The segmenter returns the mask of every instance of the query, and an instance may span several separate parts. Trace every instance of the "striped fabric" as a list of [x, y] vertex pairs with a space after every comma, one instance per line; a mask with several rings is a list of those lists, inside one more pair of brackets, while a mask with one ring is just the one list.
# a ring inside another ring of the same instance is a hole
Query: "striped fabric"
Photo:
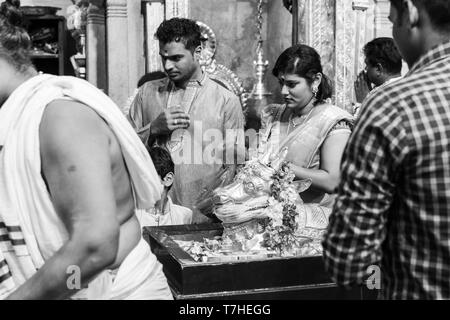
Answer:
[[0, 221], [0, 298], [8, 293], [13, 290], [16, 286], [12, 277], [11, 270], [6, 259], [6, 255], [10, 253], [14, 253], [26, 250], [25, 241], [21, 230], [19, 226], [6, 226], [4, 222]]
[[[0, 221], [0, 296], [7, 294], [8, 288], [13, 289], [14, 287], [14, 283], [10, 269], [5, 257], [3, 253], [9, 251], [12, 245], [11, 238], [9, 235], [9, 230], [12, 230], [6, 226], [4, 222]], [[13, 227], [12, 231], [13, 230], [19, 230], [20, 233], [20, 227]], [[0, 144], [0, 153], [3, 148]]]
[[325, 264], [337, 283], [347, 286], [363, 283], [368, 274], [368, 266], [375, 265], [381, 266], [381, 285], [380, 298], [393, 299], [450, 299], [450, 41], [433, 48], [415, 64], [404, 78], [380, 90], [365, 102], [343, 157], [341, 182], [327, 233], [323, 241]]

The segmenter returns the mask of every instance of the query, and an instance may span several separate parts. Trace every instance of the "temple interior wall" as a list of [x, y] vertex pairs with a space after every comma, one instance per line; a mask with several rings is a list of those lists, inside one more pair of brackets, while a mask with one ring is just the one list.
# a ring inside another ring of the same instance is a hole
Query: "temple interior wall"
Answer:
[[[61, 9], [57, 11], [57, 15], [63, 16], [67, 19], [68, 15], [67, 14], [67, 10], [69, 6], [73, 5], [72, 1], [68, 0], [21, 0], [21, 6], [49, 6], [61, 8]], [[67, 75], [75, 75], [74, 70], [70, 61], [69, 62], [70, 57], [76, 53], [75, 41], [70, 34], [71, 33], [67, 31], [65, 35], [66, 48], [64, 56], [65, 62], [65, 68], [64, 73]]]
[[[330, 78], [334, 85], [335, 91], [332, 101], [339, 106], [351, 110], [351, 104], [354, 99], [353, 84], [357, 74], [363, 67], [362, 46], [376, 36], [391, 36], [390, 24], [387, 18], [389, 11], [389, 1], [378, 1], [374, 0], [360, 1], [336, 0], [299, 0], [299, 42], [311, 45], [320, 53], [325, 74]], [[257, 0], [189, 0], [189, 17], [206, 23], [215, 31], [218, 43], [218, 50], [216, 56], [218, 62], [228, 67], [244, 80], [245, 88], [251, 90], [254, 80], [253, 60], [255, 60]], [[283, 6], [281, 1], [264, 1], [263, 12], [263, 34], [265, 58], [269, 61], [269, 67], [266, 74], [266, 86], [273, 95], [271, 99], [275, 102], [281, 102], [281, 97], [278, 82], [270, 73], [279, 54], [292, 44], [292, 17]]]
[[24, 6], [49, 6], [62, 8], [56, 14], [60, 15], [66, 16], [66, 11], [69, 6], [73, 5], [72, 1], [68, 0], [21, 0], [21, 5]]
[[[255, 50], [257, 42], [256, 31], [257, 0], [169, 0], [161, 1], [145, 0], [103, 0], [105, 21], [106, 36], [96, 39], [96, 47], [87, 55], [95, 56], [87, 70], [88, 80], [94, 83], [105, 83], [104, 88], [118, 104], [122, 105], [134, 90], [138, 79], [147, 72], [160, 69], [157, 43], [153, 36], [157, 26], [162, 20], [177, 16], [183, 16], [202, 21], [214, 30], [217, 40], [216, 60], [236, 73], [243, 81], [245, 89], [250, 91], [255, 81], [253, 63], [256, 57]], [[300, 0], [299, 17], [299, 42], [313, 46], [321, 54], [324, 71], [333, 82], [335, 89], [333, 100], [338, 106], [349, 109], [354, 98], [353, 85], [357, 72], [363, 68], [362, 46], [376, 36], [391, 36], [391, 27], [387, 18], [389, 11], [389, 0], [368, 0], [360, 1], [338, 0]], [[278, 82], [271, 74], [271, 70], [279, 54], [291, 44], [292, 16], [283, 6], [281, 0], [264, 0], [262, 37], [264, 41], [264, 54], [269, 63], [265, 78], [266, 86], [272, 93], [274, 102], [280, 101]], [[72, 1], [33, 1], [38, 5], [49, 4], [66, 8]], [[95, 30], [101, 30], [99, 20], [95, 19], [96, 25], [89, 37], [95, 38]], [[106, 65], [106, 72], [94, 72], [97, 65]], [[103, 52], [95, 52], [97, 47]], [[99, 3], [103, 1], [91, 1]]]

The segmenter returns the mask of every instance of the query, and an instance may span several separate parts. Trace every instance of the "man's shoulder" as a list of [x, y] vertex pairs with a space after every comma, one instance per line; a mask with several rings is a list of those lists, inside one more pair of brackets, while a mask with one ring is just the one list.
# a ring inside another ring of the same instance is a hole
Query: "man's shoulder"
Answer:
[[[56, 99], [47, 104], [43, 114], [43, 119], [48, 118], [52, 118], [49, 120], [54, 120], [53, 124], [59, 124], [65, 120], [72, 120], [72, 122], [79, 120], [83, 120], [92, 119], [99, 120], [101, 119], [97, 112], [87, 105], [81, 102], [70, 99]], [[83, 121], [81, 121], [80, 125], [83, 125]]]
[[146, 82], [138, 88], [135, 98], [131, 104], [130, 110], [133, 110], [143, 108], [148, 105], [145, 101], [152, 101], [156, 103], [158, 97], [161, 97], [167, 94], [169, 85], [169, 78], [165, 77], [166, 78], [157, 79]]
[[410, 127], [411, 110], [413, 109], [414, 99], [416, 89], [411, 87], [408, 78], [403, 78], [384, 86], [368, 96], [361, 106], [355, 124], [355, 131], [364, 130], [368, 128], [378, 128], [384, 131], [397, 131], [405, 128]]
[[182, 224], [191, 224], [192, 222], [193, 213], [192, 210], [186, 207], [179, 205], [178, 205], [172, 203], [172, 213], [175, 217], [177, 221], [178, 221]]
[[163, 77], [165, 78], [157, 79], [145, 82], [139, 89], [141, 91], [158, 91], [165, 90], [167, 87], [168, 89], [169, 82], [169, 78], [167, 77]]
[[92, 108], [81, 102], [69, 99], [57, 99], [49, 103], [44, 110], [42, 120], [43, 125], [41, 127], [43, 128], [47, 126], [55, 128], [63, 128], [66, 133], [69, 130], [78, 130], [82, 131], [85, 127], [91, 126], [94, 128], [102, 127], [105, 123], [100, 115]]
[[68, 150], [73, 150], [84, 145], [86, 141], [96, 142], [101, 141], [107, 141], [112, 136], [109, 128], [97, 112], [85, 104], [76, 101], [65, 99], [55, 100], [48, 104], [45, 109], [42, 118], [39, 133], [41, 144], [41, 150], [46, 150], [51, 153], [63, 153]]
[[226, 99], [227, 100], [234, 99], [238, 100], [239, 99], [237, 95], [229, 89], [223, 84], [222, 84], [217, 80], [212, 78], [208, 76], [205, 77], [207, 77], [206, 82], [209, 90], [214, 90], [217, 95]]
[[362, 105], [377, 105], [378, 108], [390, 108], [395, 105], [403, 101], [406, 97], [410, 96], [412, 92], [412, 88], [409, 84], [409, 80], [405, 78], [401, 78], [393, 82], [386, 84], [370, 93], [367, 99]]

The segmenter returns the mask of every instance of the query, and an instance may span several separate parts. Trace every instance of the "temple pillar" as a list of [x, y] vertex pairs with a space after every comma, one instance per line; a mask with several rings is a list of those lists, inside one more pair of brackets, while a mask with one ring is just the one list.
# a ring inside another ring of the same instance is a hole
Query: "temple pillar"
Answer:
[[128, 39], [128, 76], [129, 86], [128, 95], [131, 95], [135, 89], [138, 81], [141, 76], [145, 74], [145, 57], [143, 47], [142, 48], [144, 33], [143, 26], [144, 26], [142, 14], [142, 6], [141, 1], [127, 1]]
[[109, 96], [113, 99], [115, 103], [121, 106], [125, 105], [127, 99], [129, 94], [129, 63], [130, 63], [128, 54], [129, 52], [127, 9], [127, 0], [107, 0], [106, 14], [107, 34], [107, 49], [108, 53], [107, 58], [107, 70], [108, 92]]
[[105, 0], [90, 0], [90, 4], [88, 8], [87, 24], [86, 29], [86, 38], [87, 80], [105, 92], [108, 92], [106, 73], [106, 38], [105, 15]]
[[159, 42], [154, 36], [159, 25], [164, 21], [165, 15], [165, 7], [163, 1], [159, 0], [145, 0], [145, 3], [143, 3], [145, 27], [145, 32], [144, 36], [145, 42], [146, 70], [147, 73], [162, 70], [161, 61], [159, 55]]
[[145, 55], [146, 59], [145, 66], [146, 72], [152, 72], [162, 70], [159, 54], [159, 43], [154, 36], [159, 26], [163, 21], [176, 17], [181, 17], [188, 18], [189, 14], [189, 0], [141, 0], [143, 4], [144, 22], [145, 26], [144, 30], [145, 48]]
[[179, 17], [188, 18], [189, 14], [189, 0], [165, 0], [165, 15], [166, 20], [168, 20], [174, 17]]
[[[367, 0], [363, 1], [353, 1], [352, 8], [355, 12], [356, 17], [355, 20], [355, 31], [356, 39], [354, 51], [354, 67], [353, 74], [356, 81], [356, 77], [360, 71], [364, 69], [364, 56], [362, 50], [364, 46], [367, 42], [371, 40], [366, 38], [367, 20], [367, 11], [369, 8], [369, 2]], [[354, 91], [351, 96], [354, 98]]]
[[375, 37], [392, 37], [392, 24], [388, 18], [390, 10], [390, 0], [375, 0], [376, 5], [375, 6]]
[[372, 39], [373, 32], [368, 32], [367, 27], [374, 22], [368, 20], [368, 10], [373, 10], [374, 3], [367, 1], [358, 1], [336, 0], [336, 11], [335, 15], [336, 19], [336, 48], [335, 71], [334, 82], [335, 88], [335, 97], [334, 101], [336, 105], [352, 113], [352, 104], [354, 101], [354, 88], [353, 84], [356, 79], [358, 73], [363, 69], [364, 59], [362, 49], [365, 44]]
[[335, 58], [335, 5], [334, 0], [317, 1], [313, 0], [304, 0], [299, 2], [299, 8], [300, 16], [304, 16], [303, 20], [305, 21], [304, 31], [306, 44], [314, 48], [320, 55], [324, 73], [333, 81], [335, 72], [335, 68], [334, 64]]

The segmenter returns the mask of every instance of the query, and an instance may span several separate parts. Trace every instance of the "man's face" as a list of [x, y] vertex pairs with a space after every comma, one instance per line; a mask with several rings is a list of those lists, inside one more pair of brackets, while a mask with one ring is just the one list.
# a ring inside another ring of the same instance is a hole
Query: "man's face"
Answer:
[[160, 54], [162, 61], [164, 69], [170, 79], [176, 83], [178, 82], [189, 81], [196, 71], [200, 66], [198, 62], [191, 51], [186, 49], [184, 44], [181, 42], [174, 42], [176, 41], [164, 44], [160, 42]]
[[375, 84], [373, 85], [378, 86], [380, 85], [379, 80], [377, 67], [372, 65], [366, 58], [365, 62], [366, 68], [365, 66], [365, 71], [368, 79], [370, 83]]

